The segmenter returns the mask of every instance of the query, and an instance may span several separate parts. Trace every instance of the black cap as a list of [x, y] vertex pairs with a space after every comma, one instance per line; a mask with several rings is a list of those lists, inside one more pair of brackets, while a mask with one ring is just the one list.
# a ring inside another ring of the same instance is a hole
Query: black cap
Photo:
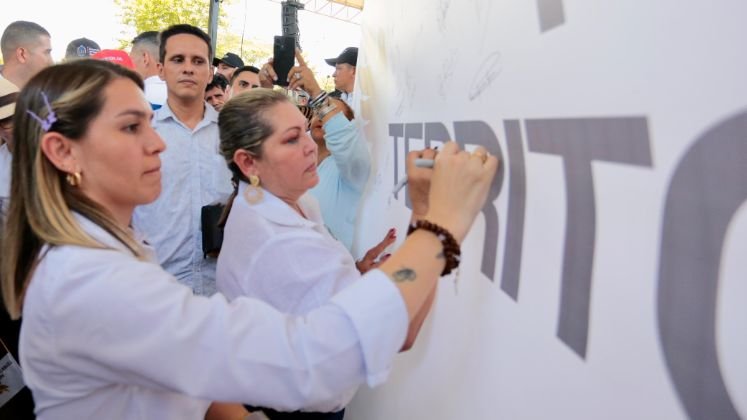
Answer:
[[357, 65], [358, 48], [354, 47], [348, 47], [342, 51], [338, 57], [334, 58], [325, 59], [328, 65], [335, 66], [338, 64], [348, 64], [353, 66]]
[[244, 66], [244, 62], [239, 56], [233, 53], [229, 52], [224, 54], [222, 58], [214, 58], [213, 65], [216, 66], [221, 62], [231, 67], [238, 68]]
[[101, 50], [99, 45], [95, 42], [89, 39], [85, 38], [80, 38], [72, 41], [67, 45], [65, 58], [69, 59], [72, 58], [86, 58], [91, 56]]

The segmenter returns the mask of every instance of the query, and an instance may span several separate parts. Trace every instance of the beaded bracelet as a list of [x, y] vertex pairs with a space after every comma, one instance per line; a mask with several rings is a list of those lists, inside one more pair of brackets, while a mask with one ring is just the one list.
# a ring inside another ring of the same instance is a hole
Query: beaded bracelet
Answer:
[[451, 233], [442, 227], [426, 220], [419, 220], [409, 225], [407, 235], [409, 235], [418, 229], [423, 229], [434, 233], [442, 244], [443, 248], [443, 253], [446, 263], [441, 275], [442, 276], [448, 275], [454, 269], [458, 267], [461, 259], [461, 251], [459, 245]]

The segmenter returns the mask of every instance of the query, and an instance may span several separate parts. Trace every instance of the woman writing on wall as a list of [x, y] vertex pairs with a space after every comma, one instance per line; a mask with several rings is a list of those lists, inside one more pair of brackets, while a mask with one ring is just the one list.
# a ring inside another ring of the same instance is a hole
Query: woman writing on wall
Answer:
[[[134, 206], [154, 201], [161, 189], [159, 154], [165, 145], [150, 125], [151, 109], [144, 97], [142, 81], [135, 73], [109, 62], [85, 60], [54, 66], [39, 73], [24, 87], [18, 99], [14, 121], [14, 151], [10, 208], [3, 241], [0, 268], [4, 301], [13, 318], [24, 315], [20, 338], [20, 357], [26, 383], [34, 396], [39, 419], [95, 418], [202, 419], [212, 401], [230, 401], [298, 409], [332, 400], [352, 385], [367, 382], [373, 386], [385, 380], [392, 360], [448, 259], [439, 257], [445, 248], [440, 237], [425, 229], [417, 229], [393, 257], [302, 319], [288, 316], [255, 299], [240, 298], [228, 303], [223, 296], [197, 297], [156, 264], [152, 250], [128, 228]], [[457, 242], [462, 240], [483, 203], [497, 165], [495, 158], [466, 154], [450, 143], [438, 156], [433, 174], [427, 219], [451, 233]]]
[[[224, 107], [219, 117], [221, 151], [238, 182], [234, 195], [228, 204], [223, 243], [217, 265], [217, 287], [230, 301], [242, 295], [260, 299], [284, 313], [303, 315], [328, 303], [335, 294], [361, 280], [362, 276], [344, 244], [332, 237], [323, 221], [318, 201], [306, 192], [320, 181], [317, 171], [317, 145], [307, 132], [307, 119], [283, 92], [266, 89], [255, 89], [231, 99]], [[306, 409], [322, 412], [338, 412], [326, 418], [342, 418], [341, 410], [356, 392], [356, 383], [337, 397]], [[408, 191], [426, 193], [411, 195], [417, 221], [427, 213], [427, 177], [412, 177], [413, 184], [419, 186]], [[434, 286], [412, 325], [405, 348], [411, 345], [435, 294]], [[326, 111], [321, 120], [343, 117], [340, 108]], [[290, 418], [285, 414], [280, 414], [261, 408], [273, 418]], [[432, 158], [436, 155], [432, 149], [420, 152], [423, 157]], [[410, 175], [431, 171], [422, 169], [415, 173], [411, 164]], [[293, 418], [303, 418], [305, 414], [298, 414]], [[272, 406], [273, 410], [286, 408]]]

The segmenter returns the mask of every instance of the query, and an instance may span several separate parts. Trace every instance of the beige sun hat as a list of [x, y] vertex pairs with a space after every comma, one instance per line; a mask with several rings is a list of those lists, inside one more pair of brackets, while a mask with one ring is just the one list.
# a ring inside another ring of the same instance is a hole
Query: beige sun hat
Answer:
[[4, 78], [0, 78], [0, 120], [6, 119], [14, 114], [15, 110], [15, 105], [18, 95], [19, 89], [13, 84]]

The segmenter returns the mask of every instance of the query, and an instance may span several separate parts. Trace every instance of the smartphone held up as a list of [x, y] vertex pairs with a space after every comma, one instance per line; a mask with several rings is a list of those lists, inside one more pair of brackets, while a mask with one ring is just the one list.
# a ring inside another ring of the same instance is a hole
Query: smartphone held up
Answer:
[[274, 81], [274, 84], [281, 86], [288, 86], [288, 72], [294, 65], [295, 61], [296, 41], [294, 36], [275, 36], [273, 46], [273, 67], [278, 79]]

